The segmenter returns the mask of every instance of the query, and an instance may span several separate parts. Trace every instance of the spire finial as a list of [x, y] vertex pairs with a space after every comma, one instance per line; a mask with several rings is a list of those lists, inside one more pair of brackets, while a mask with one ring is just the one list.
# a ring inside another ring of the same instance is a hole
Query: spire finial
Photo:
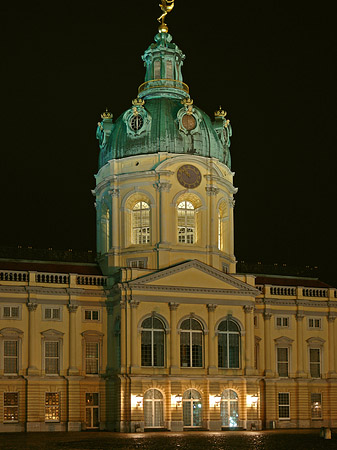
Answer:
[[162, 0], [161, 4], [159, 5], [161, 9], [163, 12], [163, 13], [157, 20], [162, 23], [161, 24], [158, 29], [160, 33], [167, 33], [168, 31], [168, 26], [165, 24], [164, 19], [167, 14], [172, 11], [172, 10], [174, 6], [174, 0]]

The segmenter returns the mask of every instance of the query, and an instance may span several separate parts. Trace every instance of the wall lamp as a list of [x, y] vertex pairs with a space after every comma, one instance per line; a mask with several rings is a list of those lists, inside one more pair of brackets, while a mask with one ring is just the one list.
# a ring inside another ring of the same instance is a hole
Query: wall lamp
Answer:
[[143, 400], [143, 396], [139, 394], [139, 395], [136, 396], [136, 403], [139, 408], [142, 404]]
[[214, 401], [216, 406], [219, 406], [221, 401], [221, 394], [218, 394], [214, 396]]
[[177, 405], [180, 405], [182, 402], [182, 396], [181, 394], [177, 394], [175, 397], [175, 401]]

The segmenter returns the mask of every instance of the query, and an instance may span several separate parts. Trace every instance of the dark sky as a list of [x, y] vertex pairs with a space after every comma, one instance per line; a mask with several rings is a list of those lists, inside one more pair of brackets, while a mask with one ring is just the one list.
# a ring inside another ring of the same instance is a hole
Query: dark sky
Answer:
[[[231, 152], [235, 183], [238, 188], [235, 210], [235, 247], [238, 260], [287, 263], [319, 266], [323, 273], [335, 273], [336, 235], [336, 43], [333, 2], [284, 2], [278, 1], [242, 2], [177, 0], [173, 11], [166, 19], [174, 41], [186, 55], [183, 74], [195, 104], [212, 116], [220, 104], [226, 109], [233, 128]], [[91, 191], [95, 185], [94, 175], [97, 171], [98, 146], [95, 137], [96, 123], [107, 106], [116, 118], [128, 108], [144, 78], [144, 69], [141, 56], [157, 32], [158, 0], [119, 2], [115, 0], [102, 2], [12, 2], [0, 7], [2, 36], [1, 103], [1, 195], [0, 245], [85, 249], [95, 249], [95, 213]]]

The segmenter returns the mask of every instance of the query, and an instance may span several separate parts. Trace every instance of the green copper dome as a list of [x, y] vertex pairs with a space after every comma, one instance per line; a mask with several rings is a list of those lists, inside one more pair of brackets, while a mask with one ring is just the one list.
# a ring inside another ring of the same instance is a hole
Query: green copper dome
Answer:
[[188, 86], [183, 82], [181, 68], [185, 57], [176, 44], [172, 43], [172, 36], [167, 33], [158, 33], [155, 37], [155, 43], [151, 44], [142, 57], [146, 68], [145, 82], [139, 88], [137, 99], [132, 102], [132, 107], [124, 113], [113, 123], [112, 113], [107, 112], [102, 115], [103, 121], [98, 124], [97, 135], [100, 146], [99, 168], [105, 165], [109, 160], [150, 153], [165, 152], [181, 154], [187, 153], [200, 156], [216, 158], [230, 167], [230, 155], [229, 151], [231, 128], [223, 110], [218, 112], [213, 123], [207, 114], [195, 106], [190, 98]]

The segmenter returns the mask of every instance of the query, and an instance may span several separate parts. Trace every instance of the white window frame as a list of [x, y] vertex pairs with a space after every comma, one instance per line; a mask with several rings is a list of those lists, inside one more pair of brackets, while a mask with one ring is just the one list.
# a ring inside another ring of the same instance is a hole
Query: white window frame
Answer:
[[322, 318], [320, 317], [316, 317], [312, 316], [314, 317], [308, 317], [308, 322], [307, 322], [309, 331], [310, 330], [322, 330]]
[[[91, 423], [93, 420], [93, 412], [96, 408], [98, 411], [98, 421], [99, 423], [97, 427], [91, 426], [87, 426], [86, 420], [86, 416], [85, 414], [85, 419], [86, 429], [99, 429], [100, 419], [100, 393], [98, 392], [86, 392], [85, 395], [85, 407], [86, 411], [89, 410], [91, 410]], [[94, 395], [92, 394], [97, 394], [98, 400], [98, 404], [96, 405], [87, 405], [87, 395]]]
[[[192, 201], [187, 199], [182, 199], [177, 204], [177, 244], [190, 245], [196, 244], [197, 240], [196, 230], [197, 210], [194, 205]], [[189, 216], [193, 217], [193, 225], [189, 225], [188, 220]], [[187, 206], [187, 204], [191, 204], [192, 208]], [[184, 207], [179, 207], [180, 204], [181, 206], [184, 202]], [[183, 228], [185, 232], [180, 233]], [[194, 214], [189, 214], [192, 210]], [[180, 221], [181, 218], [184, 221]]]
[[[93, 307], [93, 308], [88, 307], [84, 307], [83, 309], [82, 307], [82, 320], [83, 322], [92, 323], [101, 323], [101, 309]], [[93, 319], [93, 313], [97, 313], [98, 315], [98, 319]], [[91, 318], [86, 318], [86, 314], [87, 312], [90, 313]]]
[[[290, 397], [290, 392], [278, 392], [278, 413], [278, 419], [281, 420], [290, 420], [290, 404], [291, 406]], [[289, 410], [288, 417], [280, 417], [280, 406], [283, 407], [288, 407], [288, 412]], [[280, 405], [280, 395], [288, 395], [288, 403], [285, 403]]]
[[[4, 391], [3, 396], [3, 423], [18, 423], [19, 421], [19, 392], [17, 391]], [[6, 405], [5, 402], [5, 398], [6, 394], [16, 394], [17, 396], [17, 404], [15, 405]], [[16, 409], [16, 411], [17, 419], [9, 420], [7, 419], [6, 421], [5, 416], [5, 412], [6, 408]]]
[[[12, 305], [6, 304], [2, 306], [1, 311], [1, 318], [4, 320], [21, 320], [21, 305], [16, 304]], [[9, 308], [10, 312], [10, 314], [9, 316], [5, 316], [5, 308]], [[12, 314], [12, 310], [13, 310], [16, 309], [18, 310], [18, 315], [16, 316]]]
[[[310, 346], [308, 350], [309, 350], [309, 373], [312, 378], [318, 379], [322, 377], [322, 350], [320, 347]], [[317, 362], [313, 361], [312, 363], [311, 358], [311, 351], [314, 350], [318, 350], [319, 354], [319, 361]], [[314, 365], [319, 367], [319, 376], [317, 377], [313, 377], [311, 373], [311, 367]]]
[[[290, 359], [290, 350], [289, 346], [282, 346], [280, 345], [276, 347], [276, 359], [277, 373], [280, 378], [289, 378]], [[286, 349], [287, 351], [287, 359], [288, 360], [284, 361], [279, 360], [278, 355], [280, 349]], [[279, 364], [287, 364], [287, 374], [286, 376], [282, 375], [280, 375], [279, 368]]]
[[[61, 420], [61, 392], [45, 392], [45, 422], [48, 423], [59, 423]], [[47, 405], [46, 403], [47, 399], [47, 395], [57, 395], [58, 397], [58, 403], [54, 405]], [[57, 415], [58, 417], [54, 419], [48, 419], [46, 418], [47, 412], [47, 408], [48, 410], [52, 409], [53, 408], [57, 409], [58, 414]]]
[[146, 257], [142, 257], [144, 258], [128, 258], [127, 261], [127, 267], [134, 268], [142, 269], [146, 269], [147, 267], [148, 258]]
[[[0, 375], [8, 376], [12, 377], [13, 376], [18, 376], [22, 374], [22, 342], [23, 333], [21, 330], [14, 328], [4, 328], [0, 330]], [[17, 357], [16, 355], [17, 363], [17, 373], [5, 373], [5, 352], [4, 345], [5, 341], [13, 341], [17, 342]]]
[[[43, 374], [49, 377], [55, 377], [60, 376], [63, 369], [63, 339], [64, 333], [56, 330], [51, 329], [41, 333], [42, 335], [42, 368]], [[58, 373], [46, 373], [46, 356], [45, 347], [47, 342], [58, 342]]]
[[[279, 315], [275, 317], [275, 328], [279, 329], [282, 328], [290, 328], [290, 317], [285, 315]], [[280, 322], [279, 324], [277, 323]]]
[[294, 341], [294, 340], [289, 338], [286, 336], [281, 336], [281, 337], [274, 340], [275, 342], [275, 370], [278, 375], [278, 348], [288, 348], [288, 376], [286, 377], [280, 377], [283, 378], [289, 378], [291, 375], [292, 366], [291, 362], [292, 354], [292, 345]]
[[[83, 374], [88, 377], [97, 377], [100, 375], [102, 368], [102, 356], [103, 338], [104, 334], [98, 331], [92, 330], [88, 330], [81, 333], [83, 338], [82, 345], [82, 360]], [[86, 368], [86, 363], [87, 359], [86, 355], [87, 345], [89, 343], [94, 343], [98, 345], [98, 373], [87, 373]]]
[[[63, 308], [61, 306], [57, 306], [43, 305], [42, 308], [42, 320], [45, 321], [62, 321], [62, 312]], [[46, 311], [49, 310], [51, 311], [51, 317], [49, 318], [46, 317]], [[59, 317], [54, 317], [54, 311], [58, 311], [59, 313]]]
[[[321, 392], [311, 392], [310, 395], [310, 404], [311, 420], [322, 420], [323, 418], [323, 411], [322, 398], [323, 396]], [[314, 416], [313, 413], [314, 405], [315, 403], [319, 403], [320, 404], [316, 406], [319, 408], [320, 415], [318, 416]], [[320, 396], [320, 400], [319, 402], [315, 401], [313, 401], [313, 395]]]
[[318, 364], [315, 362], [311, 363], [310, 352], [310, 350], [318, 349], [319, 351], [319, 355], [320, 359], [319, 363], [320, 371], [320, 376], [318, 377], [311, 377], [314, 379], [318, 379], [322, 378], [324, 371], [324, 346], [325, 340], [319, 337], [312, 337], [308, 339], [307, 340], [308, 346], [307, 355], [309, 375], [311, 376], [311, 364]]

